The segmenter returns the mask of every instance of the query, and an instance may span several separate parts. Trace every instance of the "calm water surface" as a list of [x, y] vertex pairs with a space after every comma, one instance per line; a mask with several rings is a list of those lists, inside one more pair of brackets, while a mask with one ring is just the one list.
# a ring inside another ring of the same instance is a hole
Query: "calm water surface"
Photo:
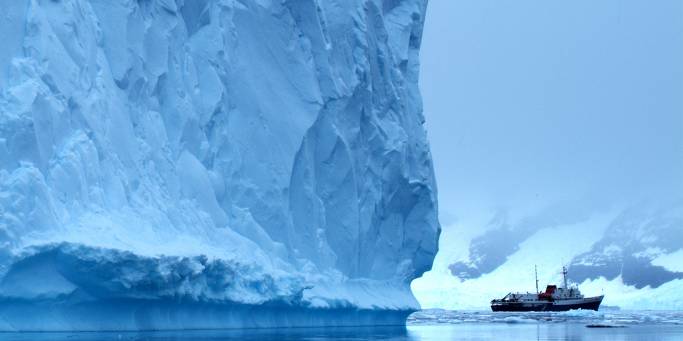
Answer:
[[410, 317], [408, 327], [396, 328], [391, 327], [373, 328], [337, 328], [327, 329], [317, 328], [245, 330], [199, 331], [169, 332], [103, 333], [0, 333], [0, 340], [25, 341], [61, 340], [90, 341], [136, 340], [143, 341], [188, 341], [255, 340], [309, 340], [313, 341], [336, 340], [426, 340], [612, 340], [683, 340], [683, 312], [622, 312], [519, 313], [457, 312], [436, 310], [419, 312]]

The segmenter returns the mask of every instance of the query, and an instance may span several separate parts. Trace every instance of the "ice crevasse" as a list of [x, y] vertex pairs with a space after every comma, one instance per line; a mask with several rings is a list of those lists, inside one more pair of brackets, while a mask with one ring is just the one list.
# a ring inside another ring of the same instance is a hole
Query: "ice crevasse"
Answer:
[[430, 268], [437, 249], [438, 232], [436, 189], [417, 83], [419, 46], [427, 0], [3, 0], [0, 18], [0, 325], [0, 330], [111, 330], [397, 324], [419, 306], [409, 288], [410, 282]]

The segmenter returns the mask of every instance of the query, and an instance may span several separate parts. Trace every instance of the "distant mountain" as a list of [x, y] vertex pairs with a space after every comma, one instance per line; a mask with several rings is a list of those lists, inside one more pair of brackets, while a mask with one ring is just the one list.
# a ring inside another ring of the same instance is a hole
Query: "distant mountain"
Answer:
[[625, 210], [611, 222], [601, 240], [593, 245], [590, 251], [578, 255], [572, 260], [570, 268], [571, 279], [578, 282], [604, 277], [609, 280], [613, 280], [621, 276], [623, 283], [639, 289], [649, 286], [653, 288], [657, 288], [670, 281], [683, 278], [683, 272], [655, 264], [658, 258], [683, 250], [683, 206], [670, 206], [665, 208], [632, 207]]
[[[424, 307], [469, 308], [487, 308], [489, 299], [513, 291], [534, 291], [533, 267], [538, 264], [540, 284], [560, 282], [559, 268], [563, 265], [569, 265], [569, 281], [580, 284], [585, 294], [606, 293], [605, 304], [631, 308], [666, 309], [683, 308], [683, 201], [672, 203], [647, 203], [612, 209], [579, 209], [582, 205], [555, 205], [535, 215], [513, 220], [504, 212], [496, 212], [487, 224], [475, 225], [464, 222], [444, 228], [440, 247], [442, 251], [435, 261], [434, 270], [415, 282], [413, 288]], [[442, 252], [452, 246], [444, 243], [451, 243], [453, 247], [465, 247], [467, 252]], [[426, 282], [444, 283], [437, 286]]]

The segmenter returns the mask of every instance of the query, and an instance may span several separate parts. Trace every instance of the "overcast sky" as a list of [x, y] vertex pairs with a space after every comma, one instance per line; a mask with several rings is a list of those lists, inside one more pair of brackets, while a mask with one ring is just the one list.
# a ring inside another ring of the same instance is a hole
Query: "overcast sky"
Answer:
[[683, 193], [683, 0], [580, 0], [566, 1], [430, 0], [421, 53], [421, 88], [439, 190], [440, 208], [444, 225], [456, 218], [500, 208], [517, 209], [535, 208], [563, 200], [581, 200], [589, 205], [675, 197]]

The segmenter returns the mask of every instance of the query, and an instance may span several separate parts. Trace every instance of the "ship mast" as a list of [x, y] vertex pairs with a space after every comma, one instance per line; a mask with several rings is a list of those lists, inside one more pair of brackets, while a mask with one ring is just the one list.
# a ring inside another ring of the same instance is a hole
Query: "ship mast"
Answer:
[[539, 289], [538, 284], [539, 284], [537, 272], [537, 265], [535, 265], [535, 277], [536, 291], [537, 295], [539, 293]]
[[566, 267], [564, 266], [563, 265], [562, 275], [563, 273], [564, 284], [564, 288], [566, 289], [568, 288], [567, 284], [567, 280], [566, 276], [568, 272], [567, 271]]

